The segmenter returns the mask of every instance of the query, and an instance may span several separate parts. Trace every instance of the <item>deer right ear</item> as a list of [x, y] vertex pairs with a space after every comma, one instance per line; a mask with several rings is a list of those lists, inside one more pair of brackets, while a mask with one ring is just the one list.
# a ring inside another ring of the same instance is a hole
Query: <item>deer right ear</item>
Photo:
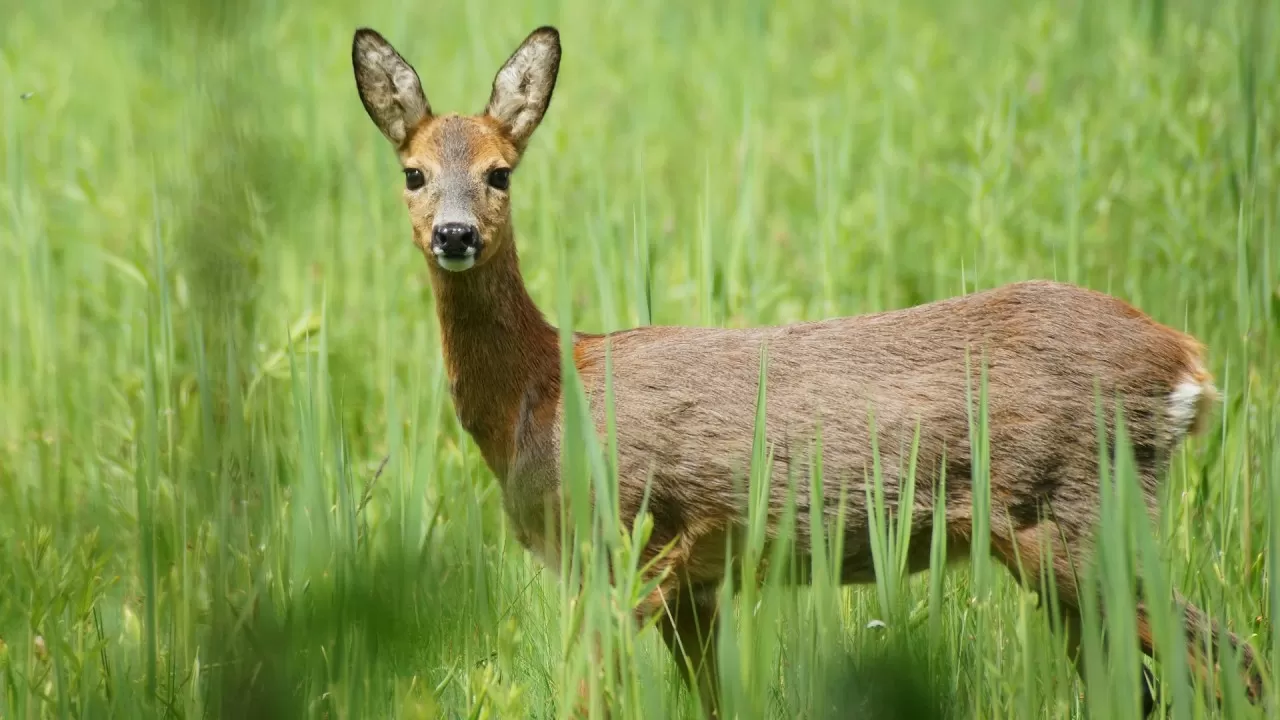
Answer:
[[533, 31], [507, 61], [495, 77], [486, 113], [500, 122], [516, 146], [522, 151], [547, 110], [555, 87], [561, 56], [559, 32], [551, 26], [543, 26]]
[[403, 144], [411, 131], [423, 121], [431, 116], [431, 110], [415, 69], [377, 32], [368, 28], [360, 28], [353, 37], [352, 59], [356, 82], [360, 97], [369, 116], [385, 136], [398, 148]]

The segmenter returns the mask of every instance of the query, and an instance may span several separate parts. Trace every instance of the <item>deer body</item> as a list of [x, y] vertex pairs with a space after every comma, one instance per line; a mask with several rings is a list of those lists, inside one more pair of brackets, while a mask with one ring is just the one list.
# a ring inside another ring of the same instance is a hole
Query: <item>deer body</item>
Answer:
[[[761, 350], [767, 349], [766, 438], [772, 450], [772, 497], [779, 506], [788, 500], [788, 477], [796, 480], [797, 546], [809, 545], [808, 470], [820, 425], [825, 514], [831, 516], [845, 496], [845, 580], [873, 582], [862, 480], [872, 472], [871, 429], [874, 420], [887, 500], [895, 506], [914, 436], [919, 431], [913, 533], [928, 538], [933, 523], [933, 485], [946, 458], [948, 523], [956, 549], [965, 549], [970, 525], [970, 392], [976, 404], [980, 364], [987, 367], [993, 528], [1007, 533], [1036, 524], [1050, 506], [1066, 535], [1086, 543], [1098, 508], [1097, 397], [1122, 397], [1145, 497], [1154, 510], [1159, 476], [1176, 444], [1206, 412], [1214, 392], [1194, 339], [1157, 323], [1123, 302], [1097, 292], [1054, 282], [1027, 282], [902, 310], [776, 327], [744, 329], [653, 327], [576, 338], [573, 354], [601, 437], [606, 431], [606, 348], [611, 357], [620, 511], [625, 523], [636, 518], [648, 484], [656, 547], [678, 540], [668, 562], [693, 584], [715, 585], [725, 569], [719, 544], [744, 521], [746, 501], [741, 483], [752, 453]], [[510, 446], [485, 452], [512, 460], [490, 466], [502, 481], [508, 514], [520, 541], [544, 556], [560, 543], [544, 535], [549, 506], [558, 503], [560, 396], [539, 388], [559, 388], [558, 347], [541, 343], [545, 372], [522, 393]], [[472, 366], [478, 387], [489, 381], [489, 369]]]
[[[1108, 295], [1057, 282], [1023, 282], [902, 310], [782, 326], [744, 329], [645, 327], [604, 335], [576, 334], [572, 353], [598, 432], [605, 434], [605, 385], [612, 384], [618, 455], [618, 492], [623, 523], [635, 521], [648, 483], [654, 527], [649, 553], [675, 541], [656, 569], [664, 579], [636, 612], [661, 614], [664, 639], [686, 667], [708, 710], [715, 712], [714, 598], [725, 568], [726, 539], [746, 522], [745, 475], [752, 452], [761, 352], [766, 351], [766, 434], [772, 453], [771, 510], [777, 510], [795, 487], [798, 551], [809, 548], [809, 474], [815, 438], [821, 435], [824, 514], [831, 515], [845, 498], [843, 578], [847, 583], [874, 580], [863, 482], [871, 472], [873, 425], [888, 504], [896, 505], [913, 438], [919, 436], [914, 506], [910, 509], [913, 571], [927, 568], [936, 479], [946, 470], [945, 522], [951, 552], [967, 552], [972, 535], [970, 422], [983, 365], [987, 372], [992, 552], [1026, 583], [1055, 582], [1073, 643], [1079, 640], [1077, 565], [1089, 560], [1099, 505], [1096, 401], [1101, 398], [1110, 437], [1114, 403], [1122, 403], [1144, 500], [1154, 512], [1160, 478], [1177, 443], [1206, 420], [1216, 394], [1196, 341]], [[511, 174], [550, 101], [561, 56], [558, 33], [545, 27], [531, 34], [498, 73], [483, 115], [433, 115], [414, 69], [376, 32], [359, 30], [353, 44], [353, 62], [362, 103], [402, 160], [415, 242], [429, 259], [447, 373], [456, 413], [501, 484], [504, 505], [518, 540], [557, 568], [562, 401], [558, 334], [531, 300], [521, 280], [508, 201]], [[1215, 625], [1188, 603], [1186, 624], [1193, 667], [1206, 667], [1195, 640]], [[1140, 606], [1138, 628], [1143, 651], [1153, 653], [1152, 631]], [[1231, 637], [1253, 668], [1249, 648]]]

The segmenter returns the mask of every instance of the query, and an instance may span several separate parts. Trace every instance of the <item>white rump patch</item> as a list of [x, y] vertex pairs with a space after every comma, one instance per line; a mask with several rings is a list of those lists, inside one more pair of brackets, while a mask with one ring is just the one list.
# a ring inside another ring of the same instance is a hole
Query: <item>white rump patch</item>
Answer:
[[1198, 381], [1188, 376], [1174, 388], [1169, 397], [1168, 415], [1177, 435], [1184, 435], [1193, 429], [1203, 420], [1202, 415], [1207, 413], [1209, 404], [1216, 394], [1212, 386], [1205, 382]]

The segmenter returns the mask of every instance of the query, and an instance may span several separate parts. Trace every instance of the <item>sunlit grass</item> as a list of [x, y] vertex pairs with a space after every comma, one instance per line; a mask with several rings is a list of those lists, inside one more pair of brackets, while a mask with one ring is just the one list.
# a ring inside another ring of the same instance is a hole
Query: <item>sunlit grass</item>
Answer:
[[[496, 485], [452, 413], [424, 261], [409, 242], [394, 158], [359, 106], [348, 49], [356, 25], [379, 27], [416, 66], [437, 110], [478, 110], [500, 61], [534, 25], [558, 24], [566, 50], [552, 107], [512, 185], [523, 270], [532, 294], [556, 323], [596, 331], [647, 323], [747, 326], [895, 308], [1031, 277], [1057, 277], [1115, 293], [1204, 340], [1225, 398], [1206, 437], [1189, 442], [1174, 459], [1159, 524], [1139, 523], [1127, 457], [1110, 467], [1096, 593], [1114, 607], [1133, 603], [1133, 567], [1163, 599], [1174, 588], [1253, 644], [1266, 668], [1280, 667], [1279, 593], [1270, 574], [1280, 550], [1280, 306], [1279, 179], [1280, 5], [1255, 0], [1135, 2], [677, 3], [658, 0], [339, 4], [2, 1], [0, 63], [0, 717], [566, 717], [585, 677], [594, 716], [611, 704], [617, 717], [696, 717], [696, 707], [656, 633], [634, 627], [625, 606], [646, 590], [635, 570], [646, 530], [574, 503], [561, 567], [544, 569], [506, 533]], [[812, 535], [807, 589], [790, 589], [780, 563], [752, 563], [788, 545], [764, 542], [758, 502], [743, 543], [745, 592], [721, 603], [724, 703], [745, 718], [948, 713], [951, 717], [1132, 717], [1140, 680], [1136, 647], [1103, 648], [1098, 631], [1130, 632], [1124, 613], [1088, 614], [1092, 681], [1086, 705], [1046, 598], [1017, 587], [995, 561], [906, 578], [902, 519], [872, 472], [862, 498], [875, 508], [877, 587], [839, 588], [840, 521]], [[569, 392], [565, 483], [574, 497], [610, 497], [610, 440], [587, 433], [582, 398]], [[1209, 717], [1219, 713], [1173, 662], [1156, 664], [1171, 718]], [[1157, 646], [1177, 644], [1172, 603], [1152, 603]], [[811, 478], [769, 478], [758, 462], [744, 480], [757, 498], [763, 483], [796, 482], [795, 493], [814, 493]], [[1224, 672], [1225, 716], [1251, 716], [1235, 678]], [[619, 664], [595, 664], [581, 638], [596, 633]], [[974, 360], [973, 431], [983, 437], [981, 378]], [[934, 568], [948, 555], [940, 532], [929, 539]], [[985, 486], [980, 462], [972, 476], [944, 480]], [[609, 585], [606, 567], [631, 568]]]

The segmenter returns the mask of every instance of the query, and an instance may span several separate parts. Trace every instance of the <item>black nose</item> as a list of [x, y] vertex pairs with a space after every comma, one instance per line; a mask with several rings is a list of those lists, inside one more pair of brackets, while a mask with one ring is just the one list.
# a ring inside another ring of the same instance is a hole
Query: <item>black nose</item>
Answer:
[[444, 257], [451, 258], [458, 258], [467, 257], [469, 248], [472, 255], [478, 249], [479, 241], [479, 233], [475, 226], [462, 223], [447, 223], [435, 227], [433, 231], [433, 244]]

